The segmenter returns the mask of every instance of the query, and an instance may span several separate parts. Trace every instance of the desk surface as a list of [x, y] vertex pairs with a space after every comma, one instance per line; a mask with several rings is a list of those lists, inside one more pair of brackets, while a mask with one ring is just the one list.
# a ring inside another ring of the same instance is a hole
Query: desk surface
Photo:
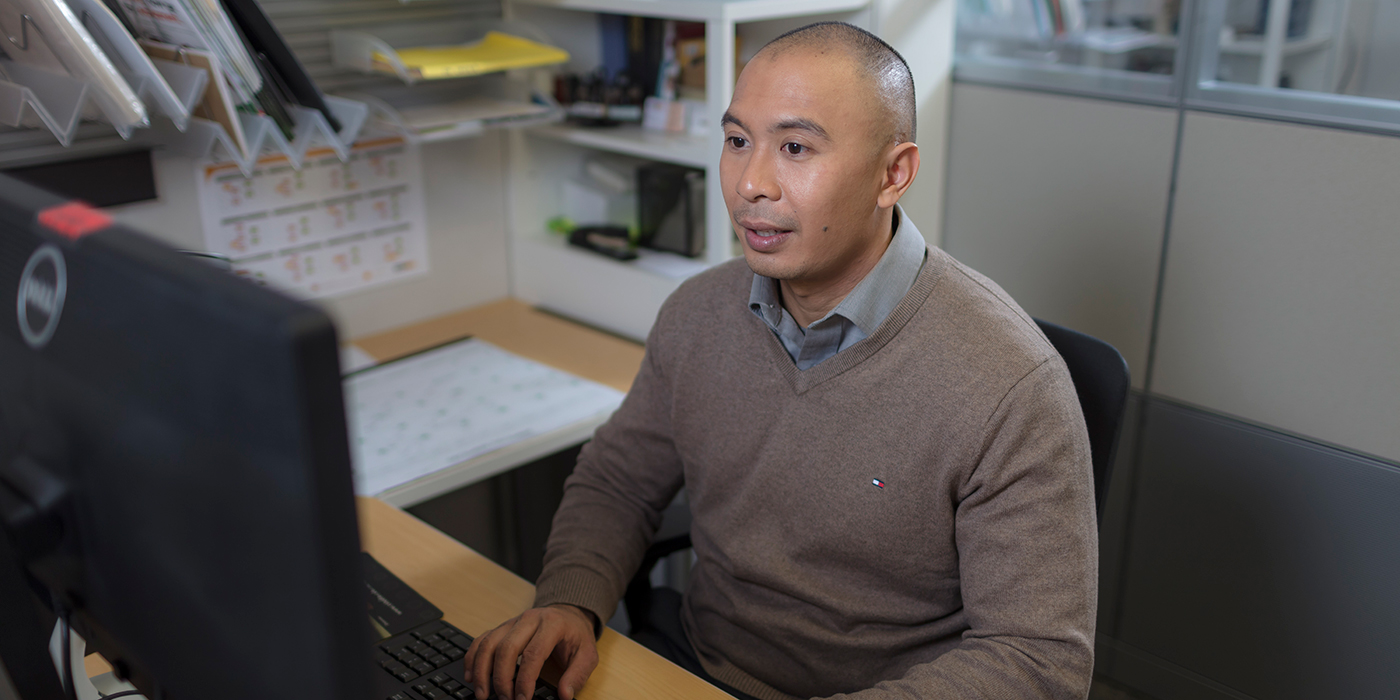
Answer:
[[[445, 619], [470, 634], [477, 636], [526, 609], [533, 603], [534, 586], [403, 511], [375, 499], [360, 498], [359, 515], [364, 548], [391, 571], [444, 611]], [[660, 700], [685, 698], [695, 700], [732, 700], [730, 696], [611, 629], [605, 629], [598, 645], [600, 664], [579, 694], [580, 700]]]
[[[377, 361], [386, 361], [470, 335], [521, 356], [626, 392], [639, 370], [644, 353], [642, 345], [541, 312], [518, 300], [506, 299], [351, 341]], [[606, 412], [560, 429], [538, 435], [376, 494], [380, 498], [398, 507], [408, 507], [587, 441], [608, 416]]]
[[508, 351], [600, 383], [627, 393], [641, 365], [644, 352], [642, 345], [540, 311], [518, 300], [506, 299], [351, 341], [378, 361], [390, 360], [433, 346], [469, 335], [485, 340]]
[[[529, 608], [533, 601], [534, 586], [412, 516], [375, 498], [358, 498], [359, 520], [363, 547], [382, 564], [443, 611], [445, 619], [475, 637]], [[580, 700], [733, 700], [730, 696], [611, 629], [605, 629], [598, 643], [599, 665], [578, 695]], [[110, 667], [96, 654], [86, 658], [87, 673], [92, 677], [110, 671]]]

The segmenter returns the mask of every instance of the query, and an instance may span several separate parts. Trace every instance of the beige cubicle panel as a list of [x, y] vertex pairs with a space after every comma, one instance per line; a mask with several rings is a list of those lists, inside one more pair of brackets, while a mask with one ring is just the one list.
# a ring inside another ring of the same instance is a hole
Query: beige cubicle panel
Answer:
[[[421, 148], [430, 263], [427, 275], [321, 301], [337, 321], [342, 339], [361, 336], [423, 320], [508, 295], [508, 282], [504, 169], [504, 146], [499, 138], [479, 138], [434, 143]], [[159, 200], [107, 209], [119, 221], [152, 234], [177, 247], [194, 250], [205, 250], [193, 159], [161, 156], [155, 161]]]
[[1177, 117], [1171, 109], [957, 83], [953, 86], [944, 246], [951, 254], [1001, 284], [1030, 314], [1100, 337], [1116, 346], [1130, 364], [1134, 388], [1142, 388], [1170, 177]]
[[1400, 139], [1237, 117], [1192, 113], [1186, 117], [1173, 226], [1166, 269], [1153, 388], [1154, 393], [1393, 460], [1400, 458], [1400, 277], [1394, 263], [1400, 259]]

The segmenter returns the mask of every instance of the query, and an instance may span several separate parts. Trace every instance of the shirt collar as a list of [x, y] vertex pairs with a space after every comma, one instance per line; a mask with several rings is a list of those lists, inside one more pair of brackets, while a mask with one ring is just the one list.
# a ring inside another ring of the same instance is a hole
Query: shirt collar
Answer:
[[[923, 265], [927, 250], [923, 236], [903, 212], [902, 208], [895, 205], [896, 219], [894, 236], [881, 258], [874, 267], [840, 303], [825, 316], [811, 325], [816, 326], [835, 316], [841, 316], [856, 326], [867, 336], [873, 333], [909, 290]], [[781, 324], [783, 310], [779, 301], [777, 280], [756, 274], [752, 281], [749, 305], [773, 329]]]

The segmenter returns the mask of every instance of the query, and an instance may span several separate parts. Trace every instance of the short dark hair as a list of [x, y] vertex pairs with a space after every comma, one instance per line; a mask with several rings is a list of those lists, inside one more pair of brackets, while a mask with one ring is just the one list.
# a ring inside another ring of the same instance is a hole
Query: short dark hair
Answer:
[[912, 73], [905, 59], [889, 44], [867, 30], [845, 22], [825, 21], [806, 25], [785, 33], [766, 44], [759, 52], [773, 51], [775, 55], [790, 48], [826, 48], [834, 45], [846, 50], [855, 61], [857, 68], [871, 79], [890, 118], [892, 137], [896, 143], [916, 140], [916, 100]]

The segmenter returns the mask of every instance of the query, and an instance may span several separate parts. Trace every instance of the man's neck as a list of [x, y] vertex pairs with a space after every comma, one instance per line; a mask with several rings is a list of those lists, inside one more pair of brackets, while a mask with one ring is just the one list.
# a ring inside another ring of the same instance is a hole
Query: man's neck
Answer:
[[806, 328], [829, 313], [869, 274], [884, 254], [893, 238], [898, 213], [892, 210], [889, 229], [881, 244], [867, 248], [862, 255], [853, 260], [831, 279], [818, 281], [778, 280], [778, 288], [781, 305], [802, 328]]

